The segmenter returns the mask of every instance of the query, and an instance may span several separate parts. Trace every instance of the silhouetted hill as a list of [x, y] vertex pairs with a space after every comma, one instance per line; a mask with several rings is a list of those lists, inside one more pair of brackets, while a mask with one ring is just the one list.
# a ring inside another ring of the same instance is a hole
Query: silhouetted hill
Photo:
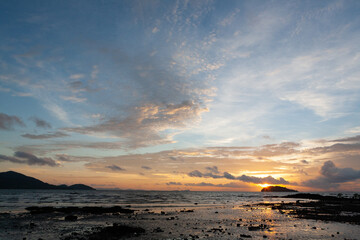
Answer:
[[294, 190], [283, 187], [277, 186], [268, 186], [270, 187], [266, 187], [261, 190], [261, 192], [299, 192], [296, 190]]
[[73, 184], [75, 185], [71, 185], [67, 188], [74, 190], [95, 190], [95, 189], [89, 186], [82, 184]]
[[12, 171], [7, 171], [9, 172], [4, 172], [0, 173], [0, 189], [43, 189], [66, 190], [95, 190], [94, 188], [81, 184], [77, 184], [69, 186], [65, 185], [60, 185], [58, 186], [46, 183], [39, 180], [35, 178], [31, 177]]

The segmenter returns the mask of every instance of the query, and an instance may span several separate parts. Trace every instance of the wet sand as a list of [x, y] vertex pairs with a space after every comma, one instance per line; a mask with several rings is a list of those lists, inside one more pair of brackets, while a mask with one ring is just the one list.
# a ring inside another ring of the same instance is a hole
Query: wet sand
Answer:
[[[34, 208], [22, 213], [1, 213], [0, 218], [0, 239], [9, 240], [17, 239], [36, 240], [42, 239], [79, 240], [116, 239], [122, 238], [143, 239], [358, 239], [360, 235], [359, 221], [353, 221], [359, 218], [359, 201], [352, 201], [351, 205], [346, 201], [326, 201], [302, 199], [302, 200], [290, 199], [286, 202], [269, 203], [265, 202], [246, 205], [203, 206], [194, 204], [193, 208], [172, 208], [136, 209], [115, 207], [111, 208], [103, 208], [99, 207], [93, 208]], [[336, 211], [329, 211], [336, 208]]]

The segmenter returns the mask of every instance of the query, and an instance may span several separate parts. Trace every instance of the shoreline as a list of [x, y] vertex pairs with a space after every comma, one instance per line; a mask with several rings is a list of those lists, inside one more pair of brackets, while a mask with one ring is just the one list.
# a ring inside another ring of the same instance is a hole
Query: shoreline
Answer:
[[[17, 239], [36, 240], [40, 239], [79, 240], [90, 240], [123, 238], [146, 239], [274, 239], [355, 239], [360, 235], [359, 220], [352, 223], [345, 223], [341, 218], [333, 218], [333, 214], [326, 218], [313, 218], [312, 212], [316, 216], [326, 216], [323, 211], [329, 203], [333, 209], [336, 202], [342, 210], [349, 200], [297, 200], [286, 202], [260, 202], [241, 205], [231, 204], [225, 204], [213, 206], [203, 206], [195, 205], [190, 208], [157, 208], [141, 209], [123, 208], [118, 206], [110, 207], [43, 207], [28, 208], [27, 213], [0, 213], [0, 239]], [[348, 210], [360, 217], [360, 203], [357, 199]], [[310, 214], [305, 214], [298, 209], [306, 211]]]

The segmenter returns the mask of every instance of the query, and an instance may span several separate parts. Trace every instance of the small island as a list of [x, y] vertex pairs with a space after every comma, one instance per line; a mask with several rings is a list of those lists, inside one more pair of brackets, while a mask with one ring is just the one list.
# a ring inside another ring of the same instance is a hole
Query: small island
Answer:
[[285, 187], [277, 186], [267, 186], [269, 187], [265, 187], [260, 191], [263, 192], [298, 192], [297, 190], [289, 189]]

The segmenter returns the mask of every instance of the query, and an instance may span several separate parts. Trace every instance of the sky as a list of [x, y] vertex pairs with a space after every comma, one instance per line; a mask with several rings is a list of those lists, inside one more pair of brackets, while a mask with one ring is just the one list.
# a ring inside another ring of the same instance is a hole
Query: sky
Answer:
[[0, 171], [16, 171], [52, 184], [66, 184], [83, 183], [99, 189], [186, 190], [199, 191], [258, 191], [267, 184], [284, 186], [302, 191], [360, 191], [360, 1], [209, 1], [163, 0], [135, 1], [88, 0], [68, 1], [15, 1], [0, 1]]

